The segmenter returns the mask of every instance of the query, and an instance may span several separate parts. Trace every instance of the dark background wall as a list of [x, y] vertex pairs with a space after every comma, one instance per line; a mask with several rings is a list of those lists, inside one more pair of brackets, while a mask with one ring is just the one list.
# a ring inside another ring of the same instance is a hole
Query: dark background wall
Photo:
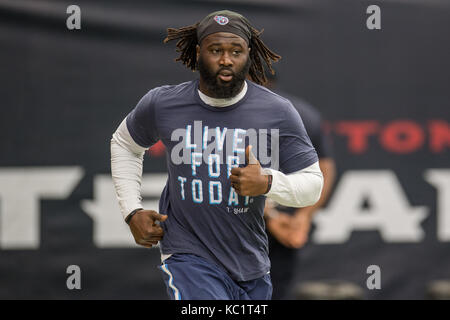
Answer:
[[[432, 280], [450, 278], [450, 237], [439, 237], [437, 229], [450, 210], [444, 199], [449, 172], [450, 118], [450, 5], [448, 1], [269, 1], [85, 1], [79, 0], [75, 3], [66, 1], [0, 1], [0, 189], [0, 232], [26, 221], [7, 217], [5, 210], [22, 210], [5, 206], [6, 189], [20, 194], [28, 180], [5, 179], [6, 173], [76, 166], [82, 173], [66, 197], [42, 196], [39, 201], [38, 241], [34, 246], [8, 247], [0, 236], [0, 299], [44, 298], [80, 298], [84, 299], [119, 298], [166, 299], [165, 289], [156, 267], [159, 262], [159, 251], [110, 245], [104, 248], [95, 241], [96, 225], [82, 201], [95, 201], [95, 177], [110, 173], [109, 139], [121, 121], [147, 91], [155, 86], [183, 82], [198, 76], [173, 61], [177, 56], [173, 44], [162, 44], [166, 28], [192, 24], [211, 12], [225, 8], [243, 13], [259, 29], [264, 28], [263, 40], [283, 57], [277, 67], [280, 88], [310, 102], [321, 111], [331, 135], [338, 172], [335, 192], [322, 216], [338, 212], [337, 197], [343, 187], [342, 176], [355, 173], [370, 186], [370, 173], [393, 175], [406, 199], [408, 208], [423, 208], [424, 216], [418, 223], [419, 239], [400, 240], [382, 234], [381, 228], [356, 228], [346, 240], [321, 240], [315, 235], [321, 227], [319, 217], [313, 229], [310, 243], [298, 253], [301, 261], [297, 281], [332, 279], [343, 279], [361, 286], [368, 299], [424, 299], [427, 285]], [[378, 207], [396, 217], [398, 204], [381, 203], [368, 192], [368, 200], [360, 205], [360, 214], [371, 214], [371, 208]], [[66, 287], [66, 268], [74, 263], [82, 269], [82, 289], [70, 291]], [[382, 274], [382, 290], [366, 289], [366, 267], [374, 264], [380, 266]], [[381, 30], [368, 30], [366, 9], [371, 3], [381, 7]], [[66, 7], [76, 3], [81, 9], [81, 30], [68, 30]], [[145, 172], [150, 174], [165, 171], [165, 159], [163, 155], [145, 158]], [[435, 169], [441, 180], [441, 194], [425, 177], [428, 169]], [[369, 134], [357, 137], [355, 126], [368, 130]], [[108, 214], [121, 216], [118, 210]]]

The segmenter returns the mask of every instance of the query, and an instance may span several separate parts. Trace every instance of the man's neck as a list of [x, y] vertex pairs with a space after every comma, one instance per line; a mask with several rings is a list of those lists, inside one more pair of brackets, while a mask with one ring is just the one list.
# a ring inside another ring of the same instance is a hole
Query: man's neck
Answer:
[[241, 100], [245, 95], [247, 91], [248, 85], [247, 87], [247, 83], [244, 79], [244, 82], [242, 88], [239, 93], [232, 97], [228, 98], [215, 98], [211, 97], [204, 93], [199, 89], [199, 91], [198, 89], [199, 95], [203, 102], [209, 105], [216, 107], [226, 107], [234, 104]]

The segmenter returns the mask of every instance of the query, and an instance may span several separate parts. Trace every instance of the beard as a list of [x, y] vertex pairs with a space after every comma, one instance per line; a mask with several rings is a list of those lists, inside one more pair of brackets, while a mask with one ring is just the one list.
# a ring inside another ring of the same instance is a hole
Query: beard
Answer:
[[[230, 98], [238, 94], [240, 91], [248, 73], [251, 65], [251, 61], [249, 57], [243, 67], [235, 73], [230, 69], [232, 68], [224, 67], [220, 68], [216, 73], [212, 72], [202, 61], [201, 57], [199, 57], [198, 64], [198, 69], [201, 77], [207, 89], [213, 96], [213, 98]], [[227, 82], [223, 81], [218, 77], [219, 73], [224, 70], [226, 70], [232, 73], [232, 80]]]

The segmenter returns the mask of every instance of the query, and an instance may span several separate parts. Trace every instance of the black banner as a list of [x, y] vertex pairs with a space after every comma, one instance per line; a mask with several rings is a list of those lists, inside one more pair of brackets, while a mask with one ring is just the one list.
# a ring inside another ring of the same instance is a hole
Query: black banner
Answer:
[[[178, 56], [173, 44], [162, 44], [167, 28], [192, 24], [212, 11], [226, 8], [245, 14], [259, 30], [264, 28], [263, 40], [283, 58], [276, 66], [280, 89], [307, 100], [321, 112], [332, 139], [338, 175], [333, 194], [325, 207], [316, 216], [308, 244], [300, 251], [296, 283], [304, 285], [313, 281], [332, 286], [341, 283], [354, 285], [360, 299], [415, 299], [434, 298], [432, 288], [441, 288], [450, 278], [450, 80], [450, 4], [445, 1], [239, 1], [76, 1], [0, 1], [0, 210], [0, 299], [167, 299], [166, 288], [156, 267], [160, 262], [159, 250], [138, 248], [119, 211], [110, 176], [110, 138], [118, 125], [144, 94], [153, 87], [187, 81], [198, 76], [173, 60]], [[155, 207], [166, 179], [164, 146], [157, 144], [145, 156], [143, 192], [146, 207]]]

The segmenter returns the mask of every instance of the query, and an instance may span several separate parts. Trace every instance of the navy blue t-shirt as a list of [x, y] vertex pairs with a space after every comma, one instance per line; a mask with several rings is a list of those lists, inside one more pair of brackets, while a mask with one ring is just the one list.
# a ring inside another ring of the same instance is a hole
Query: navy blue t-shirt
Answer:
[[168, 219], [162, 223], [164, 234], [161, 244], [161, 252], [165, 254], [178, 253], [188, 253], [198, 255], [220, 266], [236, 281], [248, 281], [262, 276], [270, 270], [270, 262], [268, 256], [268, 243], [263, 216], [265, 196], [250, 197], [238, 196], [232, 187], [229, 178], [232, 167], [245, 166], [245, 147], [250, 144], [262, 167], [270, 167], [287, 174], [300, 170], [319, 160], [298, 113], [288, 100], [248, 80], [248, 89], [244, 97], [235, 104], [225, 107], [214, 107], [204, 103], [198, 93], [198, 79], [181, 84], [158, 87], [149, 91], [127, 117], [127, 127], [134, 141], [143, 147], [148, 147], [160, 140], [165, 144], [167, 154], [168, 180], [160, 198], [159, 207], [160, 213], [168, 215]]

